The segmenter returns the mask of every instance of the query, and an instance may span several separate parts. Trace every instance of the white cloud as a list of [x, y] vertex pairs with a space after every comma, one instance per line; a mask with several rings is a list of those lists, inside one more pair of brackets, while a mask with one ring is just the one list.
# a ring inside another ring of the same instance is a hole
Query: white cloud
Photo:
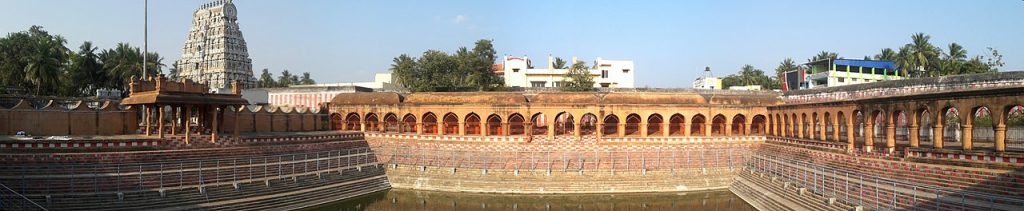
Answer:
[[460, 24], [468, 20], [468, 17], [467, 17], [463, 15], [457, 15], [453, 18], [453, 22], [457, 24]]

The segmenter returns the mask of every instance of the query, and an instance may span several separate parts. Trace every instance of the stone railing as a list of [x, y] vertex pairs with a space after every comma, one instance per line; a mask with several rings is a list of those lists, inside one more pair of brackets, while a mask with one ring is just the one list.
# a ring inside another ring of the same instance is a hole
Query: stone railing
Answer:
[[866, 99], [881, 97], [888, 97], [953, 92], [986, 89], [1024, 87], [1024, 72], [1003, 72], [1001, 73], [992, 73], [935, 77], [887, 81], [807, 90], [796, 90], [785, 93], [783, 98], [786, 104], [797, 104]]

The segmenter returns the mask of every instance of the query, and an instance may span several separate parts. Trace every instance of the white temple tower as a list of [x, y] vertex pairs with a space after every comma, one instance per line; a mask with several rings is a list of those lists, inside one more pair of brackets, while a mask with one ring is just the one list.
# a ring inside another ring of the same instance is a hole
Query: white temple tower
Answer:
[[247, 52], [247, 46], [237, 22], [237, 11], [231, 0], [220, 0], [200, 6], [194, 13], [192, 24], [182, 51], [182, 56], [176, 63], [178, 68], [179, 76], [182, 80], [187, 79], [200, 83], [208, 84], [211, 89], [229, 88], [232, 81], [237, 81], [242, 88], [254, 88], [256, 84], [252, 69], [251, 60]]

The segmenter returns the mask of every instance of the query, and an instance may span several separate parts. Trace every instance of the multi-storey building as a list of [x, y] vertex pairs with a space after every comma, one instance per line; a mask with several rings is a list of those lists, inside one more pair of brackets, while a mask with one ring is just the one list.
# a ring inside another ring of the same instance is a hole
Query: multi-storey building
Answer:
[[898, 69], [893, 61], [880, 61], [848, 59], [825, 59], [806, 63], [798, 70], [786, 72], [783, 78], [784, 82], [784, 90], [792, 90], [839, 86], [889, 80], [898, 80], [904, 78], [905, 73]]
[[193, 12], [192, 24], [183, 47], [181, 59], [176, 62], [180, 78], [187, 79], [203, 84], [207, 84], [212, 89], [219, 89], [229, 87], [232, 81], [238, 81], [241, 88], [250, 88], [255, 87], [255, 79], [253, 75], [251, 61], [247, 52], [247, 46], [237, 22], [237, 10], [231, 0], [222, 0], [202, 5]]
[[[500, 67], [501, 71], [495, 70], [496, 75], [500, 73], [504, 80], [506, 86], [513, 87], [561, 87], [565, 78], [564, 76], [570, 69], [555, 69], [553, 63], [553, 57], [548, 56], [548, 68], [532, 68], [528, 57], [521, 57], [505, 56], [501, 65], [495, 65], [496, 68]], [[621, 88], [634, 88], [634, 65], [632, 60], [606, 60], [601, 58], [597, 58], [589, 70], [590, 74], [594, 79], [594, 87]], [[572, 62], [567, 65], [570, 66], [578, 61], [574, 56]]]

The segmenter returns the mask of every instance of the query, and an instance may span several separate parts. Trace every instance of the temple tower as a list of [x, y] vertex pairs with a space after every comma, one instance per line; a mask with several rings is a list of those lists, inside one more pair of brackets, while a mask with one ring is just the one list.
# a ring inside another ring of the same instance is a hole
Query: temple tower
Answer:
[[190, 79], [198, 83], [205, 84], [214, 89], [230, 88], [231, 81], [237, 81], [242, 88], [252, 88], [256, 86], [255, 80], [252, 69], [251, 60], [247, 52], [247, 47], [237, 22], [237, 11], [231, 0], [220, 0], [205, 4], [196, 9], [193, 15], [192, 24], [185, 43], [182, 49], [182, 57], [176, 62], [180, 79]]

